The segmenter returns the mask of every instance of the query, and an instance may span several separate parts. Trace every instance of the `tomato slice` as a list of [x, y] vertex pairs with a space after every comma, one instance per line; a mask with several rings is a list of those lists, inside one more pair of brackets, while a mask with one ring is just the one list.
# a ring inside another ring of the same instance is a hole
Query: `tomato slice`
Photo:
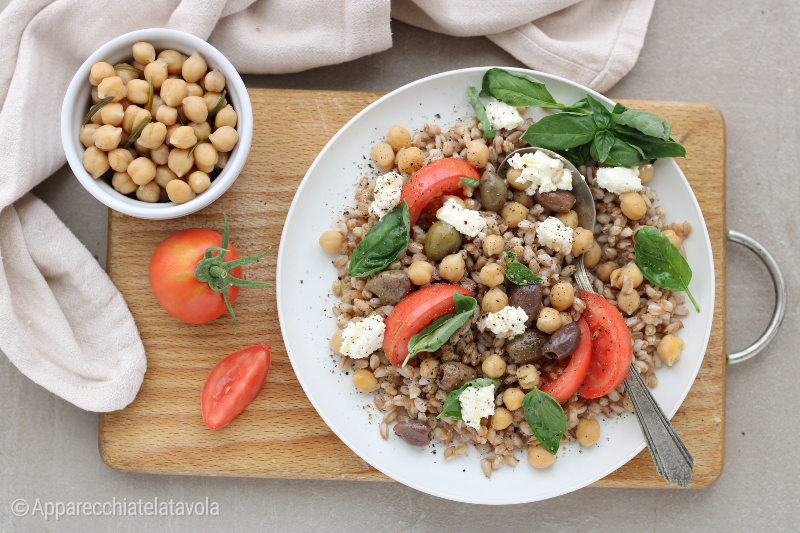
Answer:
[[591, 399], [600, 397], [619, 386], [627, 375], [632, 361], [632, 343], [629, 330], [619, 310], [601, 296], [579, 289], [578, 294], [587, 306], [582, 315], [586, 321], [591, 332], [592, 354], [588, 372], [581, 386], [579, 394], [584, 398]]
[[409, 206], [409, 212], [412, 227], [416, 223], [426, 206], [439, 197], [445, 195], [452, 195], [463, 196], [461, 177], [480, 180], [480, 175], [477, 169], [464, 160], [453, 158], [445, 158], [434, 161], [418, 170], [405, 184], [402, 189], [401, 200], [406, 200]]
[[408, 355], [408, 343], [412, 337], [421, 331], [439, 317], [455, 312], [453, 294], [457, 291], [466, 296], [473, 296], [472, 292], [460, 286], [447, 284], [437, 284], [423, 288], [412, 293], [397, 304], [386, 320], [386, 328], [383, 345], [385, 353], [395, 367], [400, 367]]
[[271, 360], [270, 355], [270, 346], [262, 344], [242, 350], [226, 357], [213, 368], [206, 381], [202, 391], [201, 403], [204, 422], [213, 430], [224, 426], [237, 416], [252, 402], [264, 385], [268, 374]]
[[580, 318], [577, 322], [581, 332], [581, 338], [578, 346], [570, 358], [561, 362], [549, 372], [542, 374], [543, 385], [539, 389], [549, 394], [560, 403], [567, 401], [579, 388], [583, 382], [588, 372], [591, 360], [592, 345], [591, 334], [588, 324], [584, 318]]

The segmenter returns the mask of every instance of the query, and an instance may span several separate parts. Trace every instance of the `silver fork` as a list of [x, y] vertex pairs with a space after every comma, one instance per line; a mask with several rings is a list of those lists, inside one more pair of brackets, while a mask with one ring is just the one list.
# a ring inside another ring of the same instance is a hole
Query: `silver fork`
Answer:
[[[683, 488], [688, 487], [692, 479], [694, 462], [692, 455], [670, 422], [654, 399], [635, 366], [632, 363], [628, 374], [624, 381], [625, 388], [646, 441], [649, 452], [659, 475], [672, 484]], [[515, 154], [532, 152], [541, 150], [550, 157], [560, 159], [572, 173], [573, 193], [576, 197], [575, 209], [578, 214], [580, 227], [594, 231], [596, 216], [594, 200], [586, 180], [570, 162], [561, 156], [549, 150], [535, 147], [526, 147], [509, 154], [497, 170], [502, 177], [508, 169], [508, 159]], [[583, 257], [579, 256], [576, 261], [575, 279], [580, 289], [594, 293], [588, 274], [583, 263]]]

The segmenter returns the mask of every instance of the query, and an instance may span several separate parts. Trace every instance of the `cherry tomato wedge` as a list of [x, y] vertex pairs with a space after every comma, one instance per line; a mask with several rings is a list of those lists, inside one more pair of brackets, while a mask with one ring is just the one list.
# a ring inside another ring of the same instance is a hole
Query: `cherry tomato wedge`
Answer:
[[629, 330], [619, 310], [601, 296], [580, 289], [577, 294], [586, 305], [582, 317], [587, 323], [591, 333], [592, 355], [588, 371], [579, 392], [582, 397], [589, 399], [601, 397], [620, 385], [629, 372], [632, 356], [632, 343]]
[[408, 346], [409, 340], [439, 317], [455, 312], [453, 294], [457, 291], [466, 296], [473, 296], [472, 292], [460, 286], [445, 284], [436, 284], [418, 290], [412, 293], [398, 303], [386, 320], [386, 328], [383, 345], [385, 353], [394, 366], [398, 367], [402, 365], [409, 353]]
[[433, 201], [444, 195], [452, 195], [463, 196], [463, 184], [459, 178], [463, 177], [480, 180], [480, 176], [477, 169], [464, 160], [453, 158], [445, 158], [434, 161], [418, 170], [405, 184], [402, 189], [401, 200], [406, 200], [409, 206], [410, 221], [412, 226], [416, 223], [424, 209]]
[[567, 401], [579, 388], [583, 382], [589, 369], [592, 349], [590, 328], [584, 318], [580, 318], [577, 322], [581, 332], [581, 336], [579, 344], [569, 359], [565, 359], [550, 371], [542, 374], [543, 385], [539, 389], [549, 394], [560, 403]]
[[220, 428], [226, 425], [237, 416], [252, 402], [264, 385], [268, 374], [271, 360], [270, 355], [270, 346], [263, 344], [242, 350], [226, 357], [213, 368], [207, 379], [203, 388], [201, 400], [203, 419], [210, 429]]

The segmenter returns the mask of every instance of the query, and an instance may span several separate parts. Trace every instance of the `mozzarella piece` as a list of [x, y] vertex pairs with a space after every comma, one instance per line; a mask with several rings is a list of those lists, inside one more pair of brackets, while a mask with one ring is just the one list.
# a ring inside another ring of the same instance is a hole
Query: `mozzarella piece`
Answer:
[[494, 129], [498, 130], [503, 129], [511, 130], [515, 129], [524, 123], [524, 119], [519, 113], [516, 108], [505, 103], [496, 100], [486, 105], [486, 113]]
[[484, 319], [484, 326], [500, 337], [509, 338], [524, 333], [525, 329], [525, 323], [528, 317], [525, 311], [520, 307], [507, 306], [496, 313], [488, 313]]
[[403, 183], [403, 177], [395, 171], [391, 171], [377, 178], [374, 189], [374, 200], [369, 207], [369, 211], [371, 215], [381, 218], [395, 209], [400, 202]]
[[642, 184], [639, 175], [638, 167], [603, 167], [597, 169], [596, 174], [595, 184], [604, 189], [612, 193], [620, 195], [629, 192], [637, 192], [642, 190]]
[[436, 215], [438, 219], [453, 226], [456, 230], [465, 235], [470, 237], [474, 237], [484, 232], [487, 227], [487, 223], [483, 218], [478, 211], [462, 208], [454, 199], [448, 199], [442, 207], [438, 209]]
[[344, 330], [342, 334], [342, 343], [340, 351], [343, 355], [356, 359], [367, 357], [382, 347], [386, 327], [380, 315], [373, 315], [361, 321], [355, 323], [351, 322]]
[[488, 417], [493, 415], [495, 411], [495, 387], [492, 383], [491, 385], [480, 387], [469, 386], [463, 391], [459, 397], [461, 408], [461, 415], [464, 422], [470, 427], [476, 429], [480, 429], [480, 422], [483, 417]]
[[509, 161], [510, 167], [522, 171], [521, 177], [530, 183], [525, 192], [532, 197], [537, 192], [551, 192], [559, 189], [564, 190], [572, 190], [572, 174], [570, 170], [564, 168], [563, 162], [559, 159], [550, 157], [542, 151], [537, 151], [533, 153], [515, 154]]
[[572, 249], [573, 235], [573, 229], [565, 225], [558, 219], [554, 217], [549, 217], [544, 221], [539, 223], [536, 229], [536, 234], [540, 244], [549, 248], [555, 252], [562, 252], [565, 254]]

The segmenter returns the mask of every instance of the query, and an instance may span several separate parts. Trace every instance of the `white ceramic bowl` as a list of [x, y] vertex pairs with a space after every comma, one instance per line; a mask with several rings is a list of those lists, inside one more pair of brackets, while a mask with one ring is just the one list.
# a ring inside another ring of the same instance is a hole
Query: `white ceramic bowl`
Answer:
[[[330, 309], [337, 300], [329, 291], [337, 273], [331, 264], [332, 258], [316, 242], [321, 233], [334, 227], [334, 218], [344, 207], [354, 205], [354, 183], [368, 170], [364, 164], [373, 144], [382, 140], [391, 126], [398, 123], [414, 131], [428, 122], [447, 127], [464, 115], [474, 116], [466, 94], [467, 85], [479, 87], [486, 68], [473, 68], [439, 74], [411, 83], [381, 98], [357, 115], [333, 137], [310, 167], [295, 196], [284, 227], [277, 264], [277, 302], [282, 333], [292, 365], [305, 392], [326, 423], [352, 450], [374, 467], [398, 481], [429, 494], [458, 501], [485, 504], [507, 504], [529, 502], [553, 497], [584, 487], [618, 469], [644, 448], [645, 440], [633, 415], [601, 421], [601, 438], [597, 445], [582, 450], [577, 443], [560, 448], [556, 464], [545, 470], [535, 470], [526, 463], [526, 452], [516, 452], [520, 462], [514, 469], [505, 464], [486, 479], [479, 465], [480, 454], [472, 447], [466, 456], [446, 462], [443, 458], [444, 446], [418, 448], [408, 445], [392, 433], [387, 442], [380, 438], [372, 394], [357, 393], [349, 377], [337, 368], [338, 358], [332, 358], [328, 339], [338, 328]], [[701, 365], [710, 334], [714, 302], [714, 276], [711, 246], [702, 214], [690, 186], [673, 159], [658, 160], [651, 185], [659, 192], [658, 204], [666, 205], [668, 221], [689, 221], [694, 229], [684, 243], [693, 274], [691, 288], [702, 312], [691, 311], [678, 335], [687, 342], [681, 360], [672, 367], [664, 366], [656, 372], [660, 383], [651, 391], [665, 412], [672, 418], [688, 392]], [[607, 98], [567, 80], [539, 72], [525, 71], [545, 83], [557, 101], [572, 104], [589, 93], [609, 106], [614, 105]], [[541, 117], [546, 111], [529, 109], [527, 116]]]
[[[253, 120], [251, 103], [245, 86], [240, 76], [231, 63], [216, 48], [195, 36], [175, 30], [159, 28], [133, 31], [114, 39], [101, 47], [88, 58], [78, 70], [68, 88], [62, 108], [61, 123], [62, 142], [70, 167], [85, 188], [97, 199], [112, 209], [135, 217], [147, 219], [171, 219], [195, 212], [207, 206], [222, 195], [233, 183], [238, 176], [247, 158], [251, 146], [253, 131]], [[174, 49], [188, 56], [196, 51], [200, 53], [208, 63], [209, 70], [217, 68], [226, 78], [227, 99], [235, 109], [238, 117], [237, 126], [239, 141], [230, 154], [227, 164], [212, 182], [210, 188], [192, 200], [183, 204], [168, 203], [148, 203], [127, 197], [116, 191], [103, 179], [93, 179], [83, 166], [82, 159], [85, 148], [79, 139], [81, 125], [90, 106], [91, 85], [88, 80], [91, 66], [97, 62], [104, 61], [113, 65], [122, 62], [129, 62], [132, 58], [132, 45], [140, 41], [146, 41], [152, 44], [158, 52], [165, 49]]]

